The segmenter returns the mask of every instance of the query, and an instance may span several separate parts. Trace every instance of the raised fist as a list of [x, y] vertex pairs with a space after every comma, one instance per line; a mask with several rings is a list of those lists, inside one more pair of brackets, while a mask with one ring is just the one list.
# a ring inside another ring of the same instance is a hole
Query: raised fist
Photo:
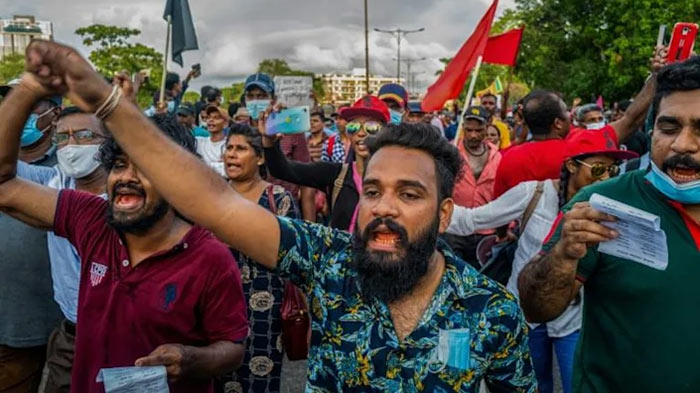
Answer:
[[45, 92], [54, 95], [66, 95], [72, 102], [83, 110], [89, 112], [93, 112], [103, 104], [111, 92], [111, 87], [76, 50], [67, 46], [53, 42], [41, 40], [33, 40], [26, 50], [25, 70], [33, 75], [36, 82], [42, 86]]

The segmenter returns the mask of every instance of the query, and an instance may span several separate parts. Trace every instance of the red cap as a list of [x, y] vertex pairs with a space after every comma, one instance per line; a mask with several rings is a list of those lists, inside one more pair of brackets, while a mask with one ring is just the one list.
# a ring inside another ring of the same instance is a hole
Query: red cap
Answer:
[[611, 157], [620, 160], [630, 159], [638, 157], [637, 153], [618, 149], [614, 141], [607, 131], [599, 130], [580, 130], [571, 135], [567, 140], [565, 151], [565, 158], [567, 159], [582, 155], [602, 155]]
[[366, 116], [382, 122], [386, 124], [389, 122], [390, 118], [389, 110], [386, 104], [375, 96], [367, 95], [358, 100], [350, 107], [343, 108], [340, 113], [340, 116], [344, 119], [349, 121], [359, 116]]

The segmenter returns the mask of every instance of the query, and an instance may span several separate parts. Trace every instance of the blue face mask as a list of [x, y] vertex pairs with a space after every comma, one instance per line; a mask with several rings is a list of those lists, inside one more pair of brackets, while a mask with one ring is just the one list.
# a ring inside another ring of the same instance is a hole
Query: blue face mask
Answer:
[[260, 113], [264, 112], [271, 104], [271, 100], [267, 99], [265, 100], [254, 100], [246, 101], [246, 109], [248, 110], [250, 117], [254, 120], [258, 120]]
[[645, 177], [654, 187], [668, 198], [683, 204], [700, 204], [700, 180], [698, 180], [682, 184], [678, 184], [660, 169], [652, 162], [651, 165], [651, 171], [649, 171]]
[[403, 113], [397, 111], [391, 110], [390, 111], [390, 124], [394, 124], [397, 125], [401, 123], [402, 122], [403, 114]]
[[23, 147], [29, 146], [35, 143], [40, 140], [46, 130], [51, 127], [51, 125], [47, 126], [44, 130], [39, 130], [37, 124], [39, 119], [49, 113], [54, 109], [52, 108], [39, 115], [35, 114], [34, 113], [30, 114], [24, 126], [23, 132], [22, 132], [20, 145]]

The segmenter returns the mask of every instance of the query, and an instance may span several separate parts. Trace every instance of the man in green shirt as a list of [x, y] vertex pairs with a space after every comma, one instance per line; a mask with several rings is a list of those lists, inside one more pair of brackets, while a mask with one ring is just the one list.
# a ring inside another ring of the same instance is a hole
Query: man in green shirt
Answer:
[[[573, 392], [700, 392], [700, 375], [697, 368], [697, 357], [700, 352], [700, 337], [698, 333], [700, 296], [696, 283], [700, 270], [700, 56], [665, 68], [658, 73], [655, 103], [656, 112], [651, 155], [653, 168], [628, 173], [615, 179], [585, 188], [564, 208], [564, 216], [544, 249], [547, 253], [528, 264], [519, 277], [520, 304], [531, 322], [543, 322], [553, 319], [563, 311], [581, 287], [585, 286], [583, 327], [575, 360]], [[597, 244], [617, 238], [618, 234], [603, 224], [616, 219], [592, 208], [587, 201], [595, 193], [659, 216], [667, 238], [668, 266], [661, 268], [598, 252]]]

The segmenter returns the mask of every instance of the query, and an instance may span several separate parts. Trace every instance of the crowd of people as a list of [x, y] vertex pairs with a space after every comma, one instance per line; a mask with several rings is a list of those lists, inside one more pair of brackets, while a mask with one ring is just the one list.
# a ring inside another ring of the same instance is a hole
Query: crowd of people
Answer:
[[[272, 113], [281, 110], [272, 76], [259, 72], [247, 77], [240, 101], [224, 107], [220, 90], [206, 85], [197, 103], [182, 100], [195, 71], [181, 81], [176, 73], [167, 74], [164, 95], [156, 94], [150, 108], [137, 107], [138, 81], [123, 73], [114, 77], [111, 84], [71, 47], [38, 39], [27, 47], [25, 73], [0, 90], [0, 311], [0, 392], [97, 393], [106, 389], [96, 378], [102, 368], [165, 366], [171, 392], [280, 392], [285, 383], [281, 373], [288, 343], [308, 348], [306, 392], [553, 392], [556, 378], [565, 392], [700, 392], [700, 380], [693, 361], [700, 348], [691, 312], [700, 300], [693, 286], [700, 246], [700, 56], [667, 66], [665, 47], [656, 47], [647, 80], [633, 99], [616, 104], [611, 110], [578, 101], [568, 105], [557, 92], [537, 89], [512, 106], [489, 93], [463, 112], [426, 113], [399, 84], [388, 84], [348, 105], [311, 108], [308, 133], [271, 135], [266, 124]], [[668, 262], [662, 267], [607, 253], [597, 247], [620, 236], [610, 225], [619, 219], [596, 210], [587, 201], [598, 194], [658, 216], [667, 241]], [[301, 294], [300, 316], [310, 319], [308, 328], [288, 330], [285, 307], [293, 294]]]

